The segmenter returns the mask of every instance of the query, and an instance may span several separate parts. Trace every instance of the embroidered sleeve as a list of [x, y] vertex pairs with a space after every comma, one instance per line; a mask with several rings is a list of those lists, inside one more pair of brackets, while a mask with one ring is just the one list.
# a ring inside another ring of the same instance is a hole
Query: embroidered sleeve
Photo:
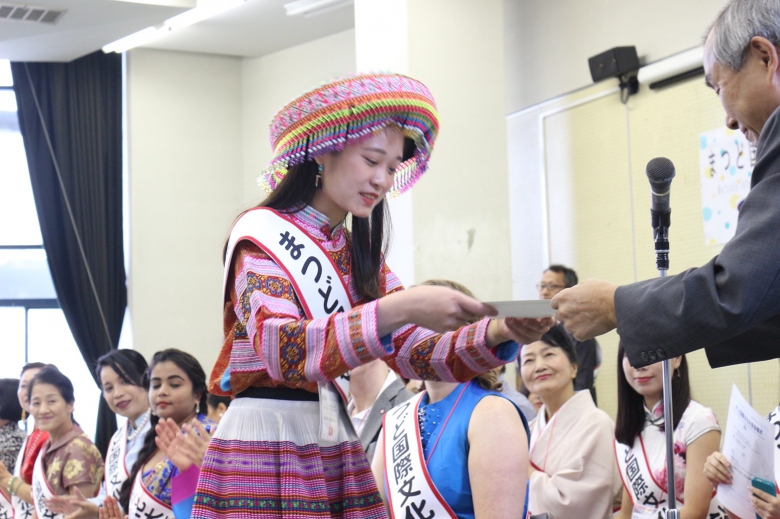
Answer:
[[376, 303], [372, 302], [326, 318], [307, 320], [287, 275], [272, 259], [251, 243], [243, 243], [235, 255], [234, 264], [234, 284], [231, 288], [231, 297], [238, 320], [233, 329], [234, 335], [230, 360], [231, 372], [245, 370], [265, 370], [274, 381], [297, 385], [332, 380], [352, 368], [389, 354], [391, 346], [384, 346], [379, 339], [376, 329]]
[[[484, 319], [478, 322], [451, 332], [439, 334], [421, 327], [410, 325], [398, 329], [388, 338], [383, 339], [392, 343], [393, 352], [390, 358], [386, 359], [391, 368], [405, 378], [453, 382], [465, 382], [484, 372], [512, 361], [518, 356], [520, 345], [510, 340], [491, 349], [487, 346], [486, 335], [489, 319]], [[383, 265], [383, 275], [387, 294], [403, 290], [400, 279]]]

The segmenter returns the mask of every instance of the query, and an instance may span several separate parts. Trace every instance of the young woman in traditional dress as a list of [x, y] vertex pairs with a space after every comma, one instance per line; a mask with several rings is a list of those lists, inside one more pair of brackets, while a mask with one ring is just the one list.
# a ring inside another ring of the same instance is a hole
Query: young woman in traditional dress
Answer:
[[[720, 484], [732, 484], [733, 480], [731, 469], [731, 464], [728, 459], [723, 453], [715, 451], [707, 458], [704, 469], [704, 474], [712, 485], [716, 487]], [[749, 486], [751, 503], [756, 514], [762, 519], [780, 519], [780, 497], [771, 495], [760, 489]], [[774, 480], [776, 488], [780, 488], [780, 404], [774, 410], [767, 415], [766, 419], [773, 424], [775, 433], [774, 466], [775, 473]], [[726, 511], [730, 519], [752, 519], [752, 517], [742, 518], [727, 509]]]
[[[158, 434], [167, 435], [170, 428], [177, 432], [183, 430], [192, 435], [199, 435], [205, 443], [210, 437], [209, 432], [213, 423], [206, 418], [206, 375], [198, 361], [191, 355], [176, 349], [168, 349], [154, 354], [148, 369], [144, 385], [149, 387], [148, 398], [152, 412], [151, 423], [152, 427], [145, 436], [143, 444], [128, 477], [121, 486], [119, 502], [130, 517], [150, 516], [159, 519], [187, 519], [190, 515], [195, 484], [199, 472], [196, 461], [171, 448], [168, 439], [161, 441]], [[109, 495], [105, 499], [106, 506], [100, 508], [100, 517], [106, 517], [104, 512], [115, 510], [113, 497]]]
[[[25, 440], [16, 459], [16, 463], [10, 468], [14, 473], [9, 472], [9, 467], [0, 460], [0, 487], [5, 488], [11, 496], [11, 501], [15, 517], [21, 519], [31, 519], [33, 512], [33, 502], [31, 482], [34, 464], [38, 454], [43, 445], [48, 438], [48, 432], [43, 431], [35, 425]], [[31, 380], [45, 364], [36, 362], [27, 364], [22, 368], [17, 393], [17, 397], [26, 417], [30, 413], [28, 394], [28, 387]]]
[[[629, 364], [622, 345], [618, 348], [618, 406], [615, 433], [615, 453], [623, 485], [621, 518], [655, 519], [660, 513], [663, 517], [668, 506], [665, 427], [663, 411], [662, 364], [658, 363], [637, 370]], [[674, 443], [676, 507], [682, 519], [717, 519], [726, 517], [725, 512], [714, 497], [713, 485], [706, 478], [703, 471], [707, 457], [718, 449], [720, 440], [720, 428], [714, 413], [691, 398], [687, 361], [684, 355], [670, 360], [673, 369], [672, 384]]]
[[615, 499], [620, 494], [620, 482], [613, 454], [614, 424], [607, 414], [596, 407], [588, 390], [574, 391], [574, 381], [577, 371], [577, 359], [573, 341], [561, 325], [556, 325], [538, 341], [523, 347], [520, 357], [522, 379], [529, 391], [538, 395], [543, 403], [531, 425], [529, 511], [534, 514], [551, 513], [555, 518], [577, 517], [593, 519], [603, 519], [612, 517]]
[[[436, 517], [456, 517], [460, 519], [500, 519], [511, 517], [526, 518], [526, 485], [528, 473], [528, 426], [522, 410], [501, 393], [498, 370], [491, 370], [468, 382], [460, 383], [429, 380], [425, 382], [425, 391], [386, 413], [372, 468], [382, 496], [392, 517], [403, 519], [407, 508], [426, 500], [426, 508], [437, 512]], [[404, 484], [413, 477], [420, 483], [421, 494], [404, 504]], [[462, 284], [446, 280], [430, 280], [421, 285], [450, 287], [472, 297], [472, 293]]]
[[135, 463], [151, 426], [148, 394], [143, 379], [148, 366], [146, 361], [140, 353], [129, 349], [122, 349], [112, 351], [98, 359], [96, 373], [101, 383], [102, 393], [111, 410], [119, 416], [125, 418], [111, 440], [106, 457], [104, 471], [105, 478], [99, 495], [95, 498], [87, 498], [78, 495], [53, 497], [45, 502], [51, 511], [66, 514], [66, 519], [98, 518], [98, 510], [108, 494], [118, 499], [121, 487]]
[[466, 381], [515, 357], [521, 343], [537, 338], [552, 322], [483, 319], [469, 326], [468, 321], [493, 313], [493, 308], [445, 287], [418, 287], [407, 291], [384, 263], [387, 221], [385, 195], [406, 192], [426, 170], [439, 123], [433, 98], [427, 88], [415, 79], [393, 74], [370, 74], [344, 78], [318, 88], [287, 105], [273, 119], [270, 132], [275, 155], [260, 181], [270, 194], [260, 206], [244, 213], [233, 225], [225, 254], [224, 299], [225, 341], [210, 380], [210, 392], [235, 395], [205, 456], [192, 518], [284, 517], [294, 509], [306, 510], [307, 518], [343, 517], [369, 519], [386, 515], [363, 450], [340, 400], [344, 392], [331, 383], [352, 368], [380, 357], [404, 378]]
[[103, 460], [97, 448], [73, 419], [73, 413], [75, 401], [72, 382], [54, 366], [44, 366], [29, 383], [29, 394], [30, 409], [38, 428], [49, 433], [49, 438], [44, 444], [35, 462], [32, 480], [32, 490], [35, 509], [39, 518], [59, 518], [64, 517], [48, 509], [45, 501], [54, 496], [70, 495], [94, 497], [98, 494], [103, 478]]

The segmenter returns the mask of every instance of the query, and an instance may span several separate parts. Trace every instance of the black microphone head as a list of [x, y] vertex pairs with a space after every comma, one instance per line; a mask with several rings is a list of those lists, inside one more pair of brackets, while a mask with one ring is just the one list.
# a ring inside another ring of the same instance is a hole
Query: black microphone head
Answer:
[[651, 160], [647, 165], [646, 170], [646, 174], [652, 186], [659, 189], [667, 189], [670, 185], [675, 175], [675, 168], [672, 162], [668, 159], [664, 157], [658, 157]]

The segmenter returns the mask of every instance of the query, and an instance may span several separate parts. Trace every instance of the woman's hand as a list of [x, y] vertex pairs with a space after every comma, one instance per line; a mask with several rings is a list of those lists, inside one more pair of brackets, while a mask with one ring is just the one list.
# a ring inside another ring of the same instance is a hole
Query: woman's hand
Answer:
[[751, 502], [756, 513], [759, 516], [763, 519], [780, 519], [780, 499], [752, 486], [748, 486], [749, 489], [752, 494], [751, 497]]
[[103, 504], [99, 509], [99, 519], [128, 519], [128, 516], [123, 514], [116, 499], [110, 496], [107, 496]]
[[[538, 319], [526, 318], [505, 318], [503, 319], [493, 319], [488, 329], [488, 345], [494, 346], [506, 340], [512, 340], [520, 344], [528, 344], [538, 341], [555, 323], [554, 318], [542, 318]], [[491, 330], [495, 330], [495, 337], [492, 336]]]
[[715, 451], [707, 457], [703, 470], [706, 477], [715, 488], [720, 484], [731, 484], [732, 482], [731, 466], [727, 458], [721, 452]]
[[194, 425], [186, 424], [180, 430], [173, 419], [160, 419], [156, 427], [157, 436], [155, 440], [157, 445], [180, 471], [185, 471], [193, 464], [201, 467], [211, 436], [201, 422], [195, 421]]
[[56, 496], [46, 499], [45, 503], [49, 510], [57, 514], [65, 514], [65, 519], [93, 519], [97, 518], [99, 513], [98, 506], [86, 499], [77, 487], [73, 487], [73, 495]]
[[380, 336], [386, 335], [407, 324], [414, 324], [441, 333], [457, 329], [483, 317], [496, 315], [497, 311], [492, 306], [482, 303], [455, 290], [446, 287], [422, 285], [388, 295], [378, 300], [377, 313], [378, 318], [377, 327]]

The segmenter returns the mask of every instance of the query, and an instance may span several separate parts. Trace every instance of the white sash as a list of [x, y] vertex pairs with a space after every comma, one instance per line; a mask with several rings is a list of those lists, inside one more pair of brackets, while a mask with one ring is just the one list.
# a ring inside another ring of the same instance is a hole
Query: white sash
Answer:
[[55, 514], [48, 509], [45, 504], [45, 500], [55, 496], [46, 479], [43, 467], [43, 459], [45, 452], [42, 448], [36, 460], [33, 471], [32, 484], [33, 499], [38, 519], [63, 519], [65, 514]]
[[[663, 519], [668, 506], [666, 489], [661, 486], [654, 478], [650, 469], [646, 455], [641, 434], [636, 437], [633, 446], [629, 447], [614, 440], [615, 453], [623, 485], [630, 496], [633, 506], [632, 519]], [[708, 519], [726, 519], [726, 514], [714, 494], [709, 506]], [[676, 496], [675, 508], [679, 510], [685, 504]]]
[[14, 509], [11, 503], [8, 498], [6, 498], [6, 489], [0, 489], [0, 519], [13, 519], [14, 515]]
[[[353, 306], [348, 289], [331, 257], [317, 241], [290, 219], [270, 208], [258, 207], [243, 214], [235, 223], [231, 231], [226, 250], [223, 289], [224, 298], [228, 298], [227, 283], [231, 269], [232, 258], [236, 245], [243, 240], [251, 241], [269, 255], [287, 274], [308, 319], [324, 318], [335, 313], [350, 310]], [[348, 378], [341, 376], [331, 384], [319, 383], [320, 419], [320, 436], [323, 440], [332, 441], [337, 437], [338, 423], [338, 399], [345, 407], [349, 391]]]
[[143, 518], [145, 517], [157, 519], [176, 519], [170, 506], [151, 495], [143, 484], [142, 475], [143, 469], [139, 470], [132, 488], [129, 504], [129, 509], [128, 518]]
[[118, 499], [122, 484], [130, 476], [126, 466], [127, 433], [129, 420], [126, 420], [122, 426], [116, 431], [111, 440], [107, 453], [105, 465], [105, 475], [106, 495], [112, 496]]
[[385, 414], [382, 431], [384, 444], [385, 477], [390, 514], [393, 518], [402, 519], [409, 517], [457, 518], [455, 514], [440, 495], [430, 477], [425, 461], [421, 443], [417, 411], [425, 391], [411, 399], [395, 407]]
[[774, 429], [775, 444], [776, 448], [774, 450], [774, 469], [776, 490], [778, 490], [778, 494], [780, 494], [780, 487], [778, 487], [778, 482], [780, 482], [780, 405], [767, 415], [767, 420], [773, 425]]
[[[33, 515], [33, 505], [26, 502], [17, 496], [12, 496], [11, 501], [13, 508], [15, 519], [32, 519]], [[24, 454], [29, 437], [26, 437], [18, 454], [14, 469], [13, 475], [22, 480], [21, 473], [21, 468], [23, 461]]]

